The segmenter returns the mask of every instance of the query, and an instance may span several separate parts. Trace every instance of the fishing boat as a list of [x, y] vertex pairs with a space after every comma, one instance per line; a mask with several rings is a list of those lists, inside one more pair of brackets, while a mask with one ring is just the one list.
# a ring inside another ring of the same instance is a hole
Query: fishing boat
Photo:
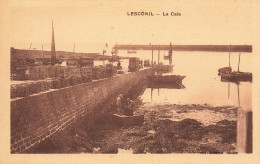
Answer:
[[252, 73], [248, 72], [240, 72], [234, 71], [230, 73], [225, 73], [221, 74], [221, 81], [230, 81], [234, 82], [239, 81], [252, 81]]
[[238, 68], [238, 69], [239, 70], [228, 73], [222, 73], [221, 76], [221, 81], [229, 81], [233, 82], [246, 81], [250, 81], [251, 83], [252, 79], [252, 73], [250, 72], [240, 72], [239, 67], [240, 63], [240, 59], [241, 53], [239, 55]]
[[223, 73], [228, 74], [226, 73], [231, 73], [232, 72], [232, 68], [230, 67], [223, 67], [218, 69], [218, 74], [221, 75]]
[[181, 84], [183, 79], [187, 76], [175, 75], [154, 75], [152, 76], [148, 76], [148, 79], [153, 82], [160, 83], [177, 83]]

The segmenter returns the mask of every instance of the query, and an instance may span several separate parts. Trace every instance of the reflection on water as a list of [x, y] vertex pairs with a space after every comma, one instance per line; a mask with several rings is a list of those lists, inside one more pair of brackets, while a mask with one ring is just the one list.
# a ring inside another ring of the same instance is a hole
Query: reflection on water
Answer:
[[[185, 89], [170, 89], [166, 87], [160, 87], [159, 94], [153, 94], [153, 98], [151, 99], [152, 88], [158, 88], [149, 86], [141, 97], [143, 100], [143, 102], [166, 103], [179, 104], [205, 104], [205, 103], [216, 106], [222, 105], [226, 105], [239, 106], [246, 108], [252, 108], [252, 83], [248, 82], [240, 82], [238, 86], [236, 83], [222, 82], [221, 81], [219, 76], [217, 70], [222, 67], [228, 66], [228, 52], [193, 52], [173, 51], [173, 74], [186, 76], [182, 83], [185, 87]], [[252, 62], [251, 60], [252, 54], [245, 53], [241, 55], [240, 70], [244, 72], [252, 72]], [[127, 54], [126, 51], [119, 51], [119, 56], [127, 56], [140, 57], [141, 60], [150, 59], [151, 62], [151, 51], [139, 51], [135, 54]], [[238, 53], [234, 52], [231, 56], [231, 61], [230, 63], [233, 70], [236, 70], [238, 61]], [[127, 70], [128, 60], [122, 60], [122, 65], [125, 70]], [[163, 60], [163, 64], [168, 64], [168, 60]], [[156, 61], [157, 57], [155, 54], [153, 59]]]

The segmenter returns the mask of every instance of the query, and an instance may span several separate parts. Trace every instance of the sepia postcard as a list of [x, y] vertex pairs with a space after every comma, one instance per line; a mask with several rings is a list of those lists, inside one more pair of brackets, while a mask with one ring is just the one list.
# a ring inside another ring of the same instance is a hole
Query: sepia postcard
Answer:
[[0, 116], [1, 134], [0, 163], [144, 163], [257, 163], [259, 159], [259, 105], [259, 42], [257, 36], [259, 32], [259, 5], [257, 1], [249, 0], [204, 1], [200, 0], [143, 0], [139, 1], [121, 0], [102, 1], [86, 0], [67, 1], [63, 0], [2, 0], [0, 9], [1, 67], [1, 111]]

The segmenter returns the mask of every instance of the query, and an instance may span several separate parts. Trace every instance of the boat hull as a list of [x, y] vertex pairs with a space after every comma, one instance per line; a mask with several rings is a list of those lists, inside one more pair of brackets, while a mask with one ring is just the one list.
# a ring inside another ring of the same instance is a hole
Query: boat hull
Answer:
[[147, 88], [159, 88], [174, 89], [184, 89], [185, 87], [184, 85], [177, 83], [160, 83], [149, 81], [148, 82]]
[[218, 72], [219, 75], [224, 73], [227, 74], [232, 72], [232, 68], [230, 67], [222, 67], [224, 68], [220, 68], [219, 67]]
[[159, 75], [157, 76], [148, 76], [149, 80], [156, 83], [177, 83], [181, 84], [183, 79], [187, 76], [175, 75], [169, 75], [165, 76]]
[[130, 116], [115, 114], [113, 114], [112, 117], [113, 122], [118, 125], [125, 126], [131, 126], [138, 125], [142, 125], [144, 121], [144, 115], [136, 115]]
[[252, 73], [248, 72], [233, 72], [229, 74], [221, 74], [221, 81], [252, 81]]

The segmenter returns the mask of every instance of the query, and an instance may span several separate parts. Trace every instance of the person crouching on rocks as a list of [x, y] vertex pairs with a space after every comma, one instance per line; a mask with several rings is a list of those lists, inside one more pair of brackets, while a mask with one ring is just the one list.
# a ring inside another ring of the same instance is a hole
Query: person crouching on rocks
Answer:
[[126, 105], [125, 115], [129, 116], [133, 116], [133, 112], [134, 106], [135, 105], [134, 101], [129, 98], [127, 98], [127, 107]]

